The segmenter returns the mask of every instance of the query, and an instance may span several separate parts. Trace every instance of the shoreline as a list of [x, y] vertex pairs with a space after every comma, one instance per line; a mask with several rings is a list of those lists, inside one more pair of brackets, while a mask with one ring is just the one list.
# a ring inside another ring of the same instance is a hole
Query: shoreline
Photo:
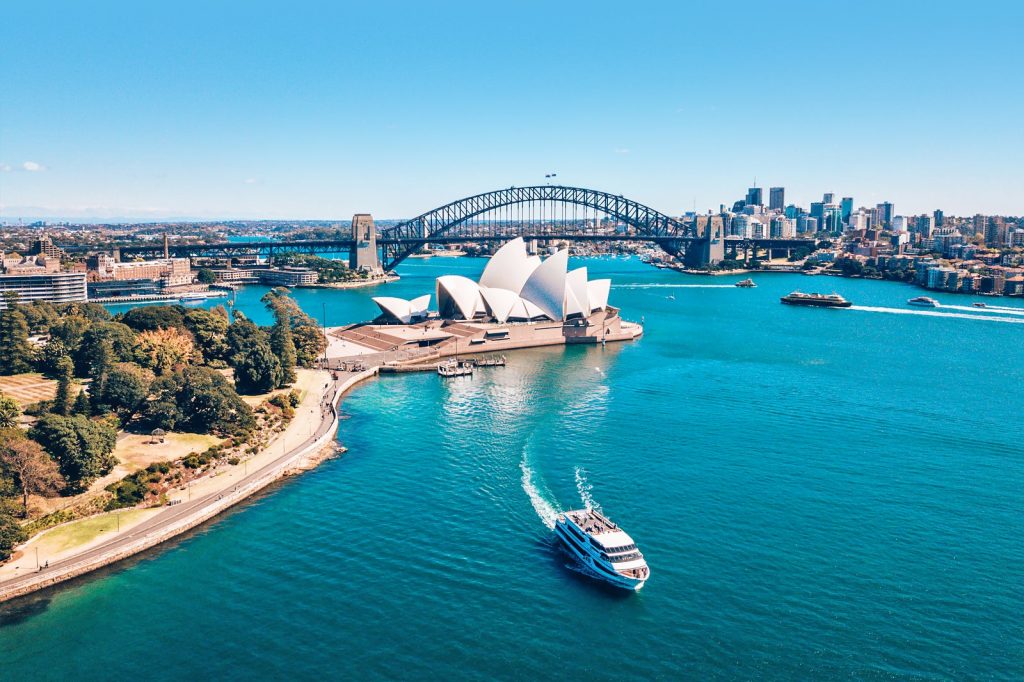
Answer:
[[365, 280], [349, 282], [322, 283], [307, 285], [302, 285], [295, 288], [320, 289], [355, 289], [395, 282], [400, 280], [399, 275], [388, 275], [383, 277]]
[[[196, 500], [161, 507], [147, 518], [96, 544], [86, 544], [79, 552], [58, 560], [51, 566], [7, 579], [0, 583], [0, 603], [33, 593], [113, 564], [158, 545], [210, 520], [278, 480], [312, 468], [325, 458], [320, 453], [336, 436], [339, 423], [339, 407], [342, 399], [352, 388], [379, 373], [379, 368], [375, 366], [333, 383], [328, 381], [319, 397], [322, 410], [329, 410], [330, 419], [322, 419], [317, 430], [295, 448], [270, 461], [251, 474], [246, 475], [232, 488], [228, 485], [212, 490]], [[42, 533], [19, 548], [23, 556], [31, 551], [31, 543], [46, 533]], [[263, 453], [270, 453], [271, 445]]]

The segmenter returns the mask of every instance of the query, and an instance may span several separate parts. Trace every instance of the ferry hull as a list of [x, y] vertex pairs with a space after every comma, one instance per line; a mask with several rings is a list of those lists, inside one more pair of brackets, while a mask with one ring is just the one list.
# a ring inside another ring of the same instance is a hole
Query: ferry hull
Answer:
[[632, 579], [617, 573], [613, 573], [605, 566], [594, 560], [592, 556], [585, 552], [581, 551], [569, 537], [562, 521], [557, 521], [555, 528], [555, 533], [561, 543], [576, 560], [582, 566], [587, 569], [589, 574], [617, 587], [633, 591], [639, 591], [644, 585], [647, 579]]

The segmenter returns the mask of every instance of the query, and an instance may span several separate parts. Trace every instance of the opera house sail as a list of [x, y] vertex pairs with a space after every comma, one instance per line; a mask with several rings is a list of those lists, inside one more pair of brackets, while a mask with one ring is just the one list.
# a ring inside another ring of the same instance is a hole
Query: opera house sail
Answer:
[[[610, 279], [589, 280], [586, 267], [568, 271], [568, 250], [559, 250], [543, 261], [537, 256], [528, 256], [524, 239], [516, 238], [503, 245], [491, 258], [478, 281], [456, 275], [447, 275], [437, 278], [435, 292], [438, 314], [441, 319], [494, 322], [498, 323], [546, 320], [559, 322], [589, 315], [593, 312], [607, 308], [610, 288]], [[427, 317], [430, 294], [409, 301], [391, 297], [377, 297], [373, 299], [385, 318], [406, 324]]]

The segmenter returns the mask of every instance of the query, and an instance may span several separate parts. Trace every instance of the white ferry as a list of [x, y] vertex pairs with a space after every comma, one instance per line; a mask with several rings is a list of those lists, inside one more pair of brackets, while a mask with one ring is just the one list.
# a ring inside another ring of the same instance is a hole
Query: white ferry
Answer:
[[650, 574], [649, 567], [631, 537], [599, 512], [590, 509], [568, 511], [558, 517], [555, 527], [556, 534], [582, 565], [595, 575], [618, 587], [640, 591]]
[[925, 296], [920, 296], [918, 297], [912, 298], [907, 301], [907, 304], [922, 307], [940, 307], [940, 303], [936, 299]]

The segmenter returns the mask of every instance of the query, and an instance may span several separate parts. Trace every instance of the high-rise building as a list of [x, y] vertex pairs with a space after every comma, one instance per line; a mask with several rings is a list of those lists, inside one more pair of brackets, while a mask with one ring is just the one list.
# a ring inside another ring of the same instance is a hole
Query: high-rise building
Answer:
[[843, 222], [848, 224], [853, 210], [853, 197], [843, 197], [841, 201], [841, 210]]
[[792, 204], [785, 207], [785, 214], [787, 218], [795, 219], [799, 215], [806, 212], [800, 208]]
[[1007, 225], [1004, 218], [997, 216], [990, 216], [987, 221], [984, 234], [985, 244], [991, 247], [998, 247], [1005, 246], [1007, 234]]
[[893, 204], [890, 202], [884, 202], [876, 206], [878, 213], [877, 218], [883, 229], [890, 229], [892, 224], [893, 210]]
[[770, 200], [769, 209], [782, 211], [784, 207], [785, 190], [784, 187], [772, 187], [770, 190]]
[[944, 223], [944, 213], [941, 209], [937, 209], [933, 212], [934, 224], [936, 228], [943, 227]]
[[824, 193], [822, 203], [826, 204], [830, 204], [834, 203], [834, 193]]
[[894, 216], [892, 223], [892, 232], [907, 232], [907, 220], [905, 216]]
[[763, 205], [763, 192], [762, 188], [753, 187], [748, 189], [746, 200], [746, 205]]
[[810, 217], [820, 220], [823, 216], [824, 203], [820, 202], [812, 202], [810, 205]]
[[842, 230], [841, 207], [836, 203], [826, 204], [823, 208], [823, 219], [821, 223], [821, 229], [834, 234], [840, 234]]
[[934, 217], [930, 215], [922, 215], [917, 218], [915, 230], [921, 237], [923, 239], [929, 239], [934, 231], [935, 224]]

